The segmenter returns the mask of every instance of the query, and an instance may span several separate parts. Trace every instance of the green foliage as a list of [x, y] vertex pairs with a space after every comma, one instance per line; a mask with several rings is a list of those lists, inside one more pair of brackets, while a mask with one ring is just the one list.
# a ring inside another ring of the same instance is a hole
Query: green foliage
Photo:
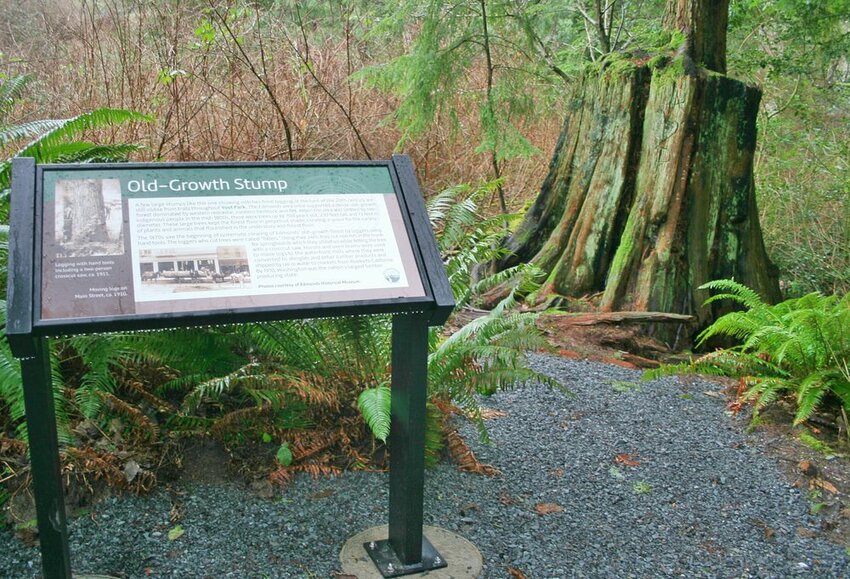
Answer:
[[[508, 283], [513, 287], [504, 299], [485, 315], [475, 318], [446, 338], [441, 337], [436, 329], [431, 329], [428, 371], [429, 391], [432, 397], [453, 401], [474, 418], [482, 436], [486, 438], [486, 431], [480, 419], [476, 396], [492, 394], [498, 390], [536, 380], [561, 389], [560, 383], [529, 368], [526, 362], [525, 352], [544, 350], [550, 348], [534, 323], [540, 314], [528, 312], [518, 313], [510, 311], [518, 296], [533, 292], [542, 276], [538, 269], [524, 265], [475, 281], [475, 265], [493, 260], [499, 253], [497, 240], [501, 234], [501, 223], [511, 216], [503, 216], [489, 220], [478, 217], [475, 200], [491, 191], [491, 183], [474, 190], [456, 188], [448, 190], [432, 199], [429, 205], [429, 214], [438, 233], [438, 240], [459, 310], [470, 303], [475, 296], [503, 283]], [[459, 196], [466, 196], [453, 202]]]
[[805, 80], [778, 79], [766, 87], [765, 112], [760, 118], [759, 163], [757, 172], [760, 216], [766, 244], [785, 281], [785, 293], [790, 297], [813, 291], [825, 293], [850, 293], [850, 174], [847, 170], [850, 147], [845, 128], [850, 120], [850, 88], [839, 91], [820, 88]]
[[436, 464], [440, 457], [440, 453], [444, 447], [443, 429], [446, 417], [442, 410], [435, 404], [429, 400], [426, 405], [425, 451], [425, 458], [426, 466], [432, 466]]
[[[380, 31], [386, 34], [397, 34], [415, 23], [418, 31], [405, 54], [386, 63], [366, 69], [359, 74], [382, 89], [400, 98], [393, 119], [402, 133], [399, 147], [427, 130], [437, 121], [456, 123], [459, 109], [468, 105], [477, 106], [481, 134], [475, 152], [492, 154], [496, 162], [515, 157], [531, 155], [538, 152], [521, 131], [522, 119], [534, 113], [535, 98], [553, 95], [553, 72], [537, 54], [538, 45], [534, 23], [547, 18], [541, 10], [515, 10], [515, 3], [503, 0], [465, 1], [450, 4], [433, 0], [425, 3], [409, 0], [393, 7]], [[486, 69], [483, 85], [473, 88], [466, 82], [471, 71], [482, 66]]]
[[360, 394], [357, 400], [357, 404], [362, 414], [365, 421], [376, 438], [382, 442], [386, 442], [390, 432], [391, 416], [391, 393], [388, 387], [379, 385], [374, 388], [367, 388]]
[[[249, 384], [253, 385], [259, 382], [268, 382], [269, 376], [261, 372], [258, 364], [250, 363], [222, 376], [218, 376], [202, 382], [195, 385], [183, 400], [182, 405], [184, 412], [190, 413], [198, 409], [201, 404], [211, 400], [220, 400], [227, 394], [231, 393], [237, 386]], [[261, 400], [260, 403], [267, 401], [272, 400]]]
[[826, 397], [832, 397], [846, 409], [850, 408], [850, 329], [850, 293], [842, 298], [812, 293], [769, 306], [752, 290], [731, 280], [717, 280], [701, 287], [717, 292], [706, 303], [730, 298], [745, 309], [725, 314], [700, 334], [697, 344], [702, 345], [712, 338], [722, 336], [733, 338], [741, 342], [738, 346], [705, 355], [688, 365], [670, 366], [646, 374], [648, 378], [663, 374], [686, 371], [742, 377], [749, 386], [744, 397], [756, 400], [756, 408], [760, 408], [787, 393], [793, 393], [797, 408], [793, 423], [798, 424], [806, 420], [821, 404]]
[[850, 0], [821, 0], [814, 2], [807, 0], [733, 0], [730, 4], [731, 54], [733, 65], [744, 70], [757, 68], [766, 69], [773, 74], [798, 75], [820, 75], [828, 71], [832, 62], [850, 53], [850, 36], [847, 32], [847, 26], [850, 21]]
[[826, 443], [812, 435], [809, 431], [804, 429], [798, 436], [799, 440], [805, 445], [815, 451], [826, 456], [836, 456], [838, 453]]
[[514, 304], [516, 296], [533, 292], [544, 275], [538, 268], [525, 264], [476, 280], [478, 264], [488, 263], [503, 255], [503, 249], [499, 248], [500, 242], [504, 235], [503, 225], [513, 219], [514, 215], [499, 215], [488, 218], [481, 215], [478, 210], [478, 202], [493, 193], [498, 185], [498, 181], [491, 181], [474, 188], [464, 185], [447, 189], [433, 197], [428, 204], [429, 219], [437, 234], [438, 247], [445, 258], [444, 262], [458, 310], [472, 303], [475, 297], [499, 285], [509, 282], [513, 284], [514, 290], [508, 300], [495, 310], [503, 311]]
[[847, 160], [850, 154], [846, 131], [850, 116], [850, 69], [846, 55], [850, 53], [850, 0], [826, 0], [819, 2], [804, 0], [732, 0], [730, 8], [729, 59], [730, 74], [759, 85], [764, 93], [759, 121], [759, 136], [755, 172], [760, 219], [768, 251], [779, 268], [786, 297], [797, 297], [812, 291], [843, 294], [850, 292], [850, 174], [847, 170]]
[[275, 458], [278, 464], [285, 467], [291, 465], [293, 460], [293, 455], [291, 450], [286, 442], [281, 444], [276, 453]]

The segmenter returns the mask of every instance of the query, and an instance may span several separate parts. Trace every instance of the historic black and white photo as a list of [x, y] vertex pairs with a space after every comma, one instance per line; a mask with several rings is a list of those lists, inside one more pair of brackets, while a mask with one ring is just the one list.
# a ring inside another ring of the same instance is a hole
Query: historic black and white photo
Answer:
[[60, 253], [65, 257], [120, 255], [124, 253], [123, 218], [120, 183], [118, 179], [77, 179], [57, 181], [55, 189], [55, 239]]
[[138, 299], [155, 299], [160, 296], [178, 293], [221, 290], [248, 290], [251, 286], [251, 274], [246, 246], [211, 246], [209, 247], [178, 247], [154, 249], [140, 249], [138, 258], [140, 279], [142, 284], [137, 291]]

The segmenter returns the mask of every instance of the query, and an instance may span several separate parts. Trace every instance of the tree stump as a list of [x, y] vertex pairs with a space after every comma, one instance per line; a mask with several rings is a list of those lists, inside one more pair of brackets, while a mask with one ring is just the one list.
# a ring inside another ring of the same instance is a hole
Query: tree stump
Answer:
[[[584, 76], [571, 101], [551, 165], [539, 195], [516, 232], [503, 243], [510, 253], [496, 264], [499, 269], [530, 260], [549, 274], [542, 288], [532, 299], [539, 302], [551, 293], [574, 296], [603, 291], [601, 309], [668, 312], [693, 315], [699, 327], [716, 318], [724, 304], [701, 306], [708, 295], [697, 287], [712, 279], [733, 278], [757, 291], [769, 302], [779, 299], [777, 272], [766, 253], [759, 223], [752, 171], [760, 90], [697, 65], [685, 51], [641, 58], [614, 54]], [[660, 329], [650, 324], [650, 334]]]

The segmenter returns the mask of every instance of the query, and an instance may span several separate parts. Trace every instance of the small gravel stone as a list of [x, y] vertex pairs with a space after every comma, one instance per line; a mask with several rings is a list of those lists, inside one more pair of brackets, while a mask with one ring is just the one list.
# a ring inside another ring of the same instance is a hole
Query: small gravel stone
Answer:
[[[772, 577], [800, 575], [850, 577], [850, 558], [841, 547], [817, 538], [818, 523], [802, 493], [788, 484], [774, 461], [747, 444], [739, 424], [726, 414], [717, 383], [667, 377], [628, 389], [622, 385], [639, 381], [640, 372], [594, 362], [535, 356], [531, 360], [537, 370], [559, 379], [575, 396], [535, 384], [520, 386], [483, 400], [484, 406], [508, 413], [487, 421], [491, 445], [479, 443], [474, 425], [459, 421], [460, 431], [481, 461], [491, 463], [504, 474], [491, 478], [463, 473], [447, 463], [426, 471], [425, 522], [463, 534], [483, 552], [486, 578], [505, 578], [510, 566], [535, 579], [578, 577]], [[74, 572], [131, 577], [270, 577], [274, 578], [331, 577], [338, 568], [338, 553], [347, 539], [363, 529], [387, 523], [388, 475], [352, 471], [332, 480], [301, 477], [275, 499], [264, 501], [236, 484], [198, 485], [183, 488], [182, 536], [169, 541], [171, 497], [164, 489], [145, 497], [112, 497], [94, 506], [90, 516], [74, 519], [69, 524]], [[6, 528], [0, 532], [0, 578], [40, 577], [40, 557], [36, 548], [25, 546]], [[535, 506], [558, 505], [563, 511]]]

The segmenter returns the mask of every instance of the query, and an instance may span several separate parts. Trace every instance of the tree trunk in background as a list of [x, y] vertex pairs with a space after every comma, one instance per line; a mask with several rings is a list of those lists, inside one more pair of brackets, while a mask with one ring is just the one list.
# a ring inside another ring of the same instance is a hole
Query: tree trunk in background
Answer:
[[709, 70], [724, 74], [726, 73], [726, 44], [728, 21], [728, 10], [729, 0], [668, 0], [663, 21], [663, 29], [682, 33], [686, 39], [685, 51], [696, 64]]
[[[603, 291], [600, 309], [692, 313], [701, 327], [715, 318], [724, 304], [702, 307], [707, 294], [697, 288], [706, 281], [730, 277], [755, 289], [770, 302], [779, 298], [776, 270], [767, 257], [759, 224], [752, 173], [760, 90], [717, 73], [725, 71], [726, 2], [671, 0], [665, 18], [667, 26], [684, 34], [685, 42], [680, 48], [651, 58], [612, 54], [596, 69], [585, 74], [571, 101], [563, 129], [540, 194], [515, 233], [504, 242], [510, 254], [497, 264], [499, 269], [530, 260], [549, 274], [544, 286], [532, 299], [542, 301], [552, 294], [576, 296]], [[673, 339], [677, 329], [648, 328], [665, 339]]]
[[107, 235], [104, 202], [102, 192], [102, 180], [86, 179], [84, 180], [75, 180], [67, 182], [72, 194], [71, 196], [73, 200], [69, 207], [71, 220], [70, 241], [77, 244], [107, 241]]

